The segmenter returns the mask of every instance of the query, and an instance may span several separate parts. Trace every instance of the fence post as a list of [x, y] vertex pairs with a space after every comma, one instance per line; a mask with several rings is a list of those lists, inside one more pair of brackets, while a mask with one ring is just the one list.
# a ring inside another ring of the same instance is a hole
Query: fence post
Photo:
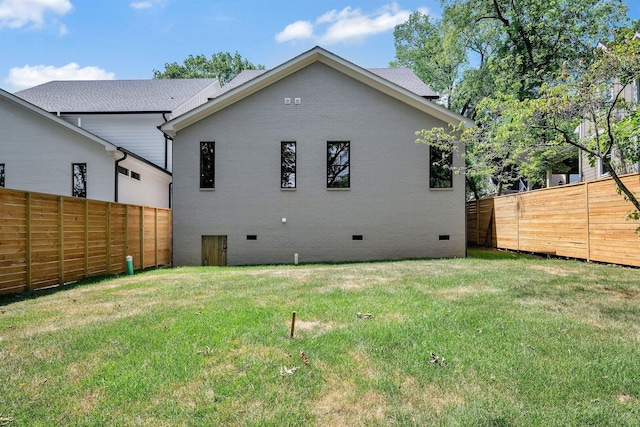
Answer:
[[154, 208], [154, 251], [155, 257], [154, 255], [155, 267], [157, 268], [159, 263], [158, 262], [158, 208]]
[[476, 198], [476, 245], [480, 246], [480, 200]]
[[144, 255], [145, 251], [144, 242], [145, 229], [144, 224], [145, 217], [144, 212], [145, 214], [145, 209], [143, 205], [140, 209], [140, 268], [143, 269], [145, 268], [145, 262]]
[[26, 272], [26, 282], [27, 290], [30, 291], [32, 290], [31, 265], [31, 205], [31, 192], [25, 193], [26, 197], [26, 208], [25, 212], [26, 218], [26, 235], [25, 250]]
[[590, 254], [591, 250], [590, 249], [590, 223], [589, 200], [589, 183], [588, 180], [585, 184], [585, 200], [586, 204], [585, 208], [586, 218], [586, 244], [587, 254], [586, 258], [587, 262], [591, 262]]
[[59, 284], [62, 285], [64, 284], [64, 278], [65, 274], [64, 267], [64, 200], [62, 196], [59, 196], [58, 199], [58, 249], [59, 279]]
[[125, 256], [130, 254], [129, 251], [129, 205], [125, 205], [125, 243], [124, 247], [125, 251]]
[[84, 250], [85, 248], [84, 255], [84, 277], [87, 278], [88, 276], [89, 268], [88, 264], [89, 262], [89, 200], [85, 198], [84, 205]]
[[515, 213], [516, 219], [516, 236], [517, 240], [516, 244], [518, 253], [520, 251], [520, 247], [519, 243], [520, 239], [519, 227], [520, 217], [520, 208], [521, 194], [517, 192], [516, 197], [516, 209]]
[[107, 207], [106, 232], [106, 264], [107, 274], [111, 274], [111, 219], [112, 221], [111, 214], [111, 202], [107, 202]]

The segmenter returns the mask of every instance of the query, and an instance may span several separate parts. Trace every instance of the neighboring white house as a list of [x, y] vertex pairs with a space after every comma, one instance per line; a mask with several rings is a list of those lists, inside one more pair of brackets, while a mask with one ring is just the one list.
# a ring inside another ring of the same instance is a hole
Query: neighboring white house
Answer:
[[[568, 183], [592, 181], [597, 179], [609, 177], [609, 173], [605, 169], [603, 162], [600, 159], [590, 160], [588, 155], [584, 151], [579, 151], [574, 159], [568, 159], [565, 163], [569, 164], [571, 168], [569, 172], [564, 174], [549, 173], [547, 177], [547, 187], [556, 186]], [[614, 146], [611, 155], [611, 159], [618, 174], [622, 174], [640, 172], [640, 163], [633, 163], [628, 161], [616, 146]], [[614, 81], [611, 90], [611, 96], [623, 89], [621, 94], [624, 101], [633, 103], [640, 104], [640, 81], [636, 80], [633, 83], [623, 88], [619, 82]], [[576, 128], [575, 132], [580, 139], [586, 139], [592, 137], [595, 131], [592, 122], [585, 121]], [[607, 50], [607, 44], [602, 42], [598, 44], [597, 49]], [[635, 33], [633, 39], [640, 39], [640, 33]]]
[[8, 92], [0, 90], [0, 187], [101, 200], [160, 207], [168, 207], [171, 176], [169, 172], [110, 142], [70, 123]]
[[[580, 152], [579, 159], [581, 181], [590, 181], [601, 178], [608, 177], [609, 173], [605, 169], [603, 163], [598, 159], [592, 163], [584, 152]], [[625, 159], [619, 149], [615, 145], [611, 153], [613, 164], [616, 168], [617, 173], [622, 174], [629, 173], [640, 172], [640, 164], [631, 162]], [[625, 101], [640, 104], [640, 81], [636, 81], [624, 88], [622, 92], [622, 97]], [[587, 138], [594, 134], [593, 125], [589, 122], [583, 122], [577, 127], [576, 132], [580, 138]], [[612, 90], [617, 92], [622, 88], [619, 83], [614, 83]], [[636, 37], [640, 37], [637, 33]]]
[[[296, 253], [300, 262], [365, 260], [465, 256], [465, 183], [463, 177], [432, 163], [437, 150], [415, 143], [417, 130], [461, 122], [472, 125], [471, 121], [431, 101], [433, 93], [407, 70], [366, 70], [321, 48], [316, 47], [271, 70], [243, 73], [225, 87], [219, 96], [162, 125], [161, 129], [174, 139], [173, 172], [174, 184], [174, 265], [208, 265], [272, 263], [292, 263]], [[416, 86], [399, 83], [409, 78]]]
[[159, 126], [171, 118], [202, 104], [219, 92], [221, 88], [217, 79], [153, 79], [149, 80], [54, 81], [15, 93], [15, 95], [59, 117], [141, 157], [168, 171], [172, 171], [171, 158], [171, 140], [167, 138], [158, 130]]

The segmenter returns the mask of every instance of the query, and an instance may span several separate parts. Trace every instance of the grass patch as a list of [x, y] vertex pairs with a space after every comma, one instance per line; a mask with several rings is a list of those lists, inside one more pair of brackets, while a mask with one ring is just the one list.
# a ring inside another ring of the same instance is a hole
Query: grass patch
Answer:
[[[220, 268], [180, 268], [145, 272], [132, 277], [107, 278], [40, 295], [2, 298], [0, 305], [0, 420], [16, 426], [85, 425], [162, 426], [191, 425], [479, 425], [496, 426], [635, 425], [640, 417], [640, 356], [640, 323], [638, 270], [473, 249], [468, 259], [426, 260], [354, 264]], [[291, 311], [297, 311], [295, 338], [289, 339]]]

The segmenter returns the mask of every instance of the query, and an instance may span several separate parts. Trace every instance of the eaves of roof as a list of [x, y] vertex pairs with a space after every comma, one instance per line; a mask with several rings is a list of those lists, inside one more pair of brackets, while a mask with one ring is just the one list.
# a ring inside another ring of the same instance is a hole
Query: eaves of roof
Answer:
[[122, 147], [118, 147], [117, 150], [122, 152], [133, 158], [146, 164], [168, 175], [168, 176], [172, 176], [172, 172], [169, 171], [144, 158]]
[[245, 98], [294, 73], [316, 62], [322, 63], [332, 68], [423, 112], [447, 123], [458, 123], [462, 122], [467, 126], [474, 126], [473, 121], [414, 93], [342, 58], [320, 47], [316, 46], [308, 51], [268, 71], [190, 111], [163, 124], [160, 128], [167, 135], [174, 136], [181, 130]]
[[46, 119], [59, 126], [67, 129], [103, 146], [106, 151], [116, 151], [118, 147], [108, 141], [101, 138], [94, 134], [67, 122], [64, 120], [18, 97], [10, 93], [0, 89], [0, 96]]

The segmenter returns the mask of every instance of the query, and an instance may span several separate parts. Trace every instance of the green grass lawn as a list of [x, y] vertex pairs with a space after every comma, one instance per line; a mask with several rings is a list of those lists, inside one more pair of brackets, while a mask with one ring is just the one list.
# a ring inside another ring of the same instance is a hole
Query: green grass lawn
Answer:
[[[0, 302], [0, 425], [23, 426], [81, 425], [86, 426], [336, 425], [577, 426], [636, 426], [640, 424], [640, 270], [475, 250], [468, 259], [420, 260], [358, 264], [167, 269], [83, 283], [33, 296], [4, 297]], [[292, 310], [297, 312], [294, 339], [289, 338]]]

